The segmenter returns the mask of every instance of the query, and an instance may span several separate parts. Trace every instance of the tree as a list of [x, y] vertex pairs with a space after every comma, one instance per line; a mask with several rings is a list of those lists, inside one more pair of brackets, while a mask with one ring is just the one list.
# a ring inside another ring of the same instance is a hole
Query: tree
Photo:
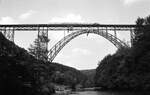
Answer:
[[139, 41], [143, 35], [143, 27], [140, 26], [144, 25], [145, 20], [143, 19], [145, 18], [139, 18], [136, 20], [136, 24], [137, 26], [134, 32], [135, 36], [133, 45], [135, 46]]
[[48, 55], [48, 50], [47, 50], [49, 39], [47, 37], [47, 35], [46, 37], [43, 33], [42, 35], [39, 35], [38, 38], [35, 39], [34, 44], [31, 44], [29, 48], [28, 49], [30, 54], [31, 54], [36, 58], [40, 60], [42, 60], [46, 61], [48, 58], [47, 53]]
[[134, 51], [135, 51], [134, 54], [136, 59], [140, 59], [138, 58], [142, 56], [146, 53], [147, 53], [148, 50], [149, 52], [150, 47], [150, 16], [149, 16], [145, 18], [138, 18], [136, 22], [137, 27], [136, 28], [134, 32], [135, 36], [133, 44], [134, 48], [133, 52]]

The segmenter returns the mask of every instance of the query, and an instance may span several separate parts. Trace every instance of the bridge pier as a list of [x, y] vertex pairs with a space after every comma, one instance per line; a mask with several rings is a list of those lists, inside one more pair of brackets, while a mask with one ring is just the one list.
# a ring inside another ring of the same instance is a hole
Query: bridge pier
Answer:
[[15, 32], [14, 31], [14, 27], [3, 27], [3, 30], [2, 28], [0, 32], [2, 32], [5, 37], [9, 40], [13, 42], [14, 42], [14, 38]]
[[[46, 61], [48, 58], [48, 41], [49, 43], [48, 34], [48, 27], [39, 27], [38, 30], [38, 40], [39, 44], [38, 48], [41, 48], [41, 49], [38, 49], [39, 50], [39, 54], [37, 55], [37, 59], [41, 59]], [[42, 57], [45, 57], [43, 58], [41, 58], [41, 53], [42, 53], [42, 54], [43, 56]], [[42, 49], [42, 52], [41, 51], [41, 50]]]
[[108, 30], [106, 26], [106, 37], [108, 37]]
[[113, 31], [114, 29], [114, 31], [115, 43], [117, 42], [117, 38], [116, 27], [114, 27]]
[[130, 36], [131, 48], [133, 45], [133, 40], [135, 35], [134, 34], [134, 30], [132, 29], [130, 29]]
[[114, 35], [117, 39], [116, 27], [114, 27]]

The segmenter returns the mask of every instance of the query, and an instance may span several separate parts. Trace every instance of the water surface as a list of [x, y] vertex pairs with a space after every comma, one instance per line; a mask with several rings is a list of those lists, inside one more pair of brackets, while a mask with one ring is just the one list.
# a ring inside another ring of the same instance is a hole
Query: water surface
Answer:
[[71, 94], [68, 95], [150, 95], [150, 92], [140, 92], [126, 91], [119, 92], [109, 91], [83, 91], [79, 92], [75, 92]]

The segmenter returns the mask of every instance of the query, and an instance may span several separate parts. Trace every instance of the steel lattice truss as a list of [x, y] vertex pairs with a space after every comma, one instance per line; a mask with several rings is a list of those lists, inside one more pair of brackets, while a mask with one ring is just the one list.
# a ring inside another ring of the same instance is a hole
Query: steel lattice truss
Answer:
[[54, 59], [63, 47], [69, 42], [76, 37], [83, 34], [88, 33], [93, 33], [101, 36], [105, 38], [115, 45], [118, 49], [119, 48], [124, 47], [122, 46], [128, 47], [128, 45], [119, 39], [115, 36], [114, 36], [106, 31], [101, 30], [97, 29], [92, 29], [94, 30], [89, 29], [91, 30], [83, 30], [75, 32], [72, 33], [68, 35], [63, 38], [50, 49], [48, 56], [49, 61], [53, 61]]
[[[134, 37], [134, 33], [133, 32], [136, 28], [137, 27], [136, 25], [122, 25], [104, 24], [100, 24], [96, 23], [90, 24], [70, 23], [61, 23], [59, 24], [23, 24], [5, 25], [1, 25], [0, 23], [0, 32], [2, 32], [7, 39], [14, 42], [14, 39], [15, 31], [37, 31], [38, 33], [38, 38], [42, 35], [44, 35], [46, 40], [47, 38], [48, 40], [48, 31], [76, 31], [78, 32], [73, 32], [65, 37], [56, 44], [50, 49], [48, 54], [45, 54], [48, 56], [44, 59], [49, 59], [49, 61], [53, 61], [56, 56], [63, 47], [70, 41], [74, 38], [82, 34], [88, 33], [92, 33], [97, 34], [105, 38], [115, 45], [118, 49], [119, 48], [122, 46], [127, 46], [124, 42], [118, 39], [116, 33], [118, 31], [130, 31], [131, 41], [131, 45]], [[41, 43], [45, 48], [45, 52], [48, 48], [48, 41], [46, 41], [43, 39], [41, 39]], [[113, 31], [114, 33], [114, 35], [111, 34], [106, 31]], [[144, 27], [142, 26], [138, 26], [139, 27]], [[37, 58], [39, 58], [38, 56]]]

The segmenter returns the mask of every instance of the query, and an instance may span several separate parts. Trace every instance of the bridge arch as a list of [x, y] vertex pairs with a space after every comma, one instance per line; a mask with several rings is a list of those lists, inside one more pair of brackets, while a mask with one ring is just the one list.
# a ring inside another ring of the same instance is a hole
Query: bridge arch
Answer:
[[111, 34], [106, 31], [95, 29], [91, 29], [87, 30], [89, 29], [85, 29], [83, 30], [79, 30], [81, 31], [74, 32], [66, 36], [56, 43], [49, 51], [48, 56], [48, 60], [52, 62], [57, 55], [63, 47], [73, 39], [78, 36], [83, 34], [90, 33], [96, 34], [103, 37], [108, 40], [112, 43], [118, 48], [124, 47], [122, 46], [128, 47], [128, 45], [124, 42], [120, 40], [120, 39], [115, 36]]

